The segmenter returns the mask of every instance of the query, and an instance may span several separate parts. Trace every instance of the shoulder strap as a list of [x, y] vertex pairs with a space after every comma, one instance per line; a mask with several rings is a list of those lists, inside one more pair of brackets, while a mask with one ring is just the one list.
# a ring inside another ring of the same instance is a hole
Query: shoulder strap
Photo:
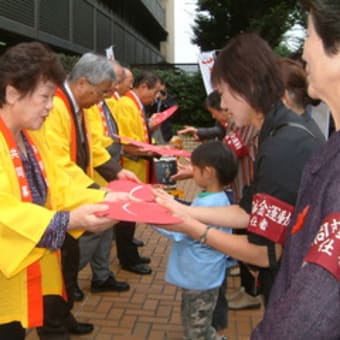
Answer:
[[298, 128], [305, 131], [307, 133], [314, 138], [316, 138], [314, 135], [308, 128], [301, 124], [293, 122], [286, 122], [279, 125], [272, 130], [271, 131], [269, 135], [272, 136], [274, 136], [275, 135], [277, 131], [286, 126], [290, 126], [293, 127]]

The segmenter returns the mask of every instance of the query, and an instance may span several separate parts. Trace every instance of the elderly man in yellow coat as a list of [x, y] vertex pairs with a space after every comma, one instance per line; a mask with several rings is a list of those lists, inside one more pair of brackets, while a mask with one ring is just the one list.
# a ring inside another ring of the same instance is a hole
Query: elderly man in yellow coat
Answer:
[[[89, 128], [92, 140], [94, 141], [92, 151], [93, 161], [94, 167], [101, 164], [96, 163], [96, 154], [102, 154], [104, 148], [116, 162], [120, 162], [122, 147], [119, 141], [115, 135], [119, 134], [119, 129], [114, 114], [114, 108], [120, 95], [124, 94], [131, 88], [132, 74], [128, 69], [124, 68], [116, 61], [110, 61], [117, 78], [113, 88], [114, 93], [99, 103], [86, 110], [86, 114], [89, 119]], [[151, 258], [140, 256], [136, 245], [142, 242], [134, 238], [135, 227], [134, 223], [121, 222], [115, 225], [115, 236], [117, 256], [121, 265], [125, 268], [133, 268], [134, 273], [145, 275], [152, 272], [149, 264]], [[96, 182], [104, 186], [112, 179], [112, 175], [109, 173], [95, 171], [95, 177]], [[79, 244], [81, 253], [85, 253], [86, 243], [85, 245], [82, 238]], [[82, 297], [83, 293], [79, 287], [76, 292], [76, 297]], [[86, 263], [81, 258], [80, 265], [80, 270]]]
[[[160, 86], [160, 80], [158, 76], [150, 72], [143, 72], [135, 78], [133, 89], [129, 91], [122, 97], [116, 103], [113, 111], [114, 117], [118, 125], [119, 135], [127, 137], [134, 140], [150, 143], [149, 128], [144, 111], [144, 105], [152, 104], [159, 92]], [[154, 155], [152, 152], [140, 149], [130, 144], [123, 144], [123, 149], [122, 166], [134, 172], [141, 181], [147, 183], [150, 181], [151, 161]], [[134, 249], [133, 245], [127, 245], [122, 251], [123, 255], [119, 258], [122, 268], [129, 271], [140, 274], [151, 274], [151, 269], [146, 263], [143, 258], [139, 257], [138, 252]], [[127, 222], [120, 222], [115, 228], [120, 228], [132, 238], [135, 230], [135, 223]]]
[[[100, 187], [93, 179], [93, 145], [89, 131], [88, 117], [85, 110], [101, 100], [112, 92], [112, 84], [115, 80], [115, 74], [110, 63], [105, 57], [91, 53], [86, 53], [79, 60], [72, 69], [67, 79], [57, 91], [54, 100], [54, 107], [46, 121], [41, 132], [46, 138], [57, 162], [76, 182], [81, 183], [86, 187], [99, 189]], [[125, 291], [129, 289], [128, 283], [117, 281], [112, 273], [110, 263], [110, 255], [113, 233], [112, 228], [99, 233], [86, 233], [81, 236], [80, 241], [72, 237], [67, 237], [62, 249], [63, 259], [63, 269], [69, 300], [65, 306], [65, 314], [69, 315], [66, 326], [72, 334], [86, 334], [93, 331], [93, 325], [89, 323], [78, 323], [70, 312], [73, 306], [74, 293], [76, 289], [80, 256], [85, 256], [89, 259], [95, 257], [91, 262], [92, 272], [91, 292], [110, 291]], [[109, 172], [113, 178], [125, 172], [110, 156], [104, 148], [96, 148], [102, 152], [95, 154], [96, 170]], [[87, 253], [79, 253], [79, 246], [83, 241], [87, 245], [81, 248]]]

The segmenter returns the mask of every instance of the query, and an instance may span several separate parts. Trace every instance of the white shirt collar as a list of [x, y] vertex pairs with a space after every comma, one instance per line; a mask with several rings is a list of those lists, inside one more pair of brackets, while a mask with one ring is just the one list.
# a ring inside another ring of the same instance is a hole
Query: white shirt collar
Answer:
[[64, 85], [64, 87], [71, 101], [71, 103], [76, 114], [80, 111], [80, 108], [76, 101], [74, 96], [71, 90], [67, 81], [68, 80], [65, 80]]

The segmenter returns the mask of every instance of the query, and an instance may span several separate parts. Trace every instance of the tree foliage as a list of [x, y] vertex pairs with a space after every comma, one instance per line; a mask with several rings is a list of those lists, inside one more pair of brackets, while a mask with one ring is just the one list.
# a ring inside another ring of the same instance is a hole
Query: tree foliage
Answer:
[[208, 51], [222, 48], [230, 38], [241, 32], [256, 32], [264, 38], [274, 48], [280, 45], [284, 33], [295, 24], [301, 22], [301, 16], [297, 4], [297, 0], [197, 0], [197, 15], [195, 19], [193, 28], [194, 36], [192, 42], [198, 45], [202, 51]]

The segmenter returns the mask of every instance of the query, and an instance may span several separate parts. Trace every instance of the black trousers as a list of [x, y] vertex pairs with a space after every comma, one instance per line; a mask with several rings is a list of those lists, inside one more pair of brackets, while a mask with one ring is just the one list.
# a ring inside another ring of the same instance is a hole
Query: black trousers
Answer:
[[131, 266], [140, 263], [140, 258], [137, 247], [133, 244], [132, 240], [133, 241], [136, 225], [134, 222], [128, 222], [122, 221], [115, 225], [115, 235], [117, 251], [117, 256], [122, 267], [123, 266]]
[[[244, 263], [239, 261], [240, 272], [240, 276], [241, 286], [245, 287], [245, 292], [252, 296], [256, 296], [260, 294], [257, 290], [256, 283], [254, 278], [248, 269], [247, 265]], [[244, 235], [247, 233], [246, 230], [240, 229], [234, 229], [232, 234]]]
[[62, 270], [66, 292], [68, 299], [66, 302], [61, 296], [52, 295], [44, 297], [44, 322], [43, 326], [38, 328], [37, 331], [40, 339], [63, 340], [69, 339], [69, 336], [67, 326], [70, 322], [74, 322], [74, 319], [71, 313], [74, 303], [73, 296], [77, 283], [79, 263], [79, 250], [78, 241], [68, 234], [67, 234], [63, 245], [61, 249], [61, 254]]
[[259, 294], [257, 285], [253, 276], [250, 272], [247, 266], [243, 262], [239, 262], [240, 270], [241, 287], [242, 285], [245, 289], [245, 292], [250, 295], [253, 296], [258, 296]]
[[25, 338], [25, 330], [21, 325], [19, 322], [10, 322], [12, 323], [8, 323], [0, 325], [0, 339], [3, 340], [24, 340]]

